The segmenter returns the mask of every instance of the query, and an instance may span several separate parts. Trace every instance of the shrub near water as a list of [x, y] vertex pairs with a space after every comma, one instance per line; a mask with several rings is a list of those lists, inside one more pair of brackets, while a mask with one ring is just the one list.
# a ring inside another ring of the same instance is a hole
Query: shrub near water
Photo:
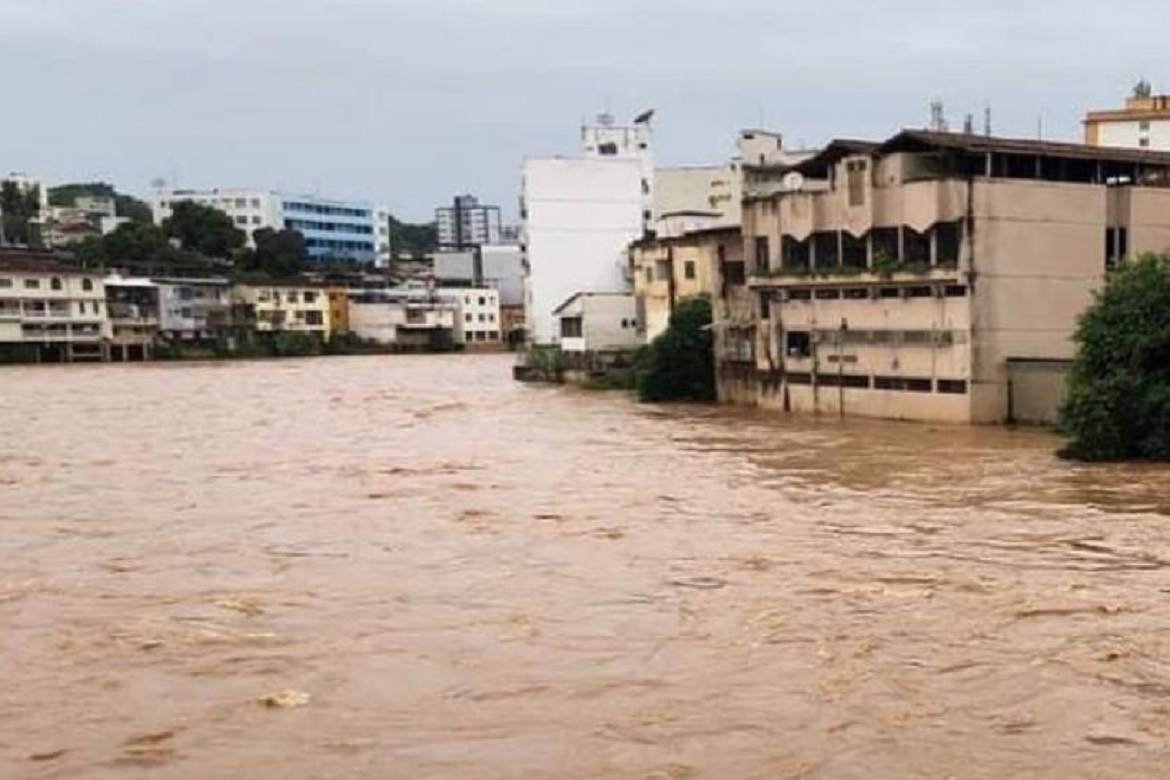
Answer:
[[716, 396], [712, 334], [710, 328], [712, 321], [712, 308], [709, 300], [704, 297], [693, 297], [680, 300], [671, 315], [668, 329], [649, 345], [640, 357], [636, 380], [636, 389], [639, 400], [646, 402], [685, 401], [699, 402], [715, 400]]
[[1068, 394], [1061, 411], [1062, 426], [1072, 439], [1060, 453], [1065, 458], [1088, 461], [1170, 460], [1170, 257], [1147, 255], [1126, 263], [1110, 273], [1106, 285], [1080, 320], [1074, 339], [1079, 347], [1069, 379]]

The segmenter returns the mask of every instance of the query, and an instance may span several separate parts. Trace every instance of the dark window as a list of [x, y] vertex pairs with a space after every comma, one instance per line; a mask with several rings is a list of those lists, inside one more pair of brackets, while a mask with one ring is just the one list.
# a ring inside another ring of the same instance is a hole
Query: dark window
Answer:
[[933, 291], [931, 287], [927, 286], [913, 286], [905, 289], [905, 297], [910, 298], [915, 298], [932, 297]]
[[728, 262], [723, 265], [725, 282], [729, 285], [740, 286], [745, 285], [745, 272], [744, 263], [740, 262]]
[[812, 347], [811, 332], [791, 331], [785, 334], [785, 354], [791, 358], [806, 358], [811, 356]]
[[873, 255], [873, 261], [876, 266], [882, 263], [895, 263], [900, 261], [901, 257], [900, 249], [899, 232], [897, 228], [875, 228], [870, 232]]
[[967, 293], [967, 288], [963, 285], [949, 285], [945, 287], [944, 293], [946, 297], [966, 297]]
[[953, 267], [958, 265], [960, 252], [961, 230], [961, 222], [938, 223], [935, 227], [937, 265]]
[[560, 319], [560, 332], [562, 338], [581, 338], [583, 334], [583, 322], [581, 317], [566, 317]]
[[815, 232], [812, 237], [812, 242], [814, 249], [815, 264], [817, 268], [832, 268], [840, 265], [839, 241], [839, 232]]
[[896, 287], [882, 287], [880, 291], [879, 297], [884, 298], [896, 298], [900, 297], [900, 290]]
[[1150, 141], [1148, 137], [1141, 137], [1139, 140], [1139, 147], [1148, 148], [1150, 144]]
[[770, 250], [768, 237], [764, 236], [759, 236], [755, 238], [755, 269], [757, 273], [767, 273], [770, 266]]
[[88, 292], [93, 290], [93, 281], [87, 278], [82, 280], [82, 290]]
[[931, 260], [931, 241], [928, 233], [920, 233], [909, 227], [905, 227], [903, 231], [904, 251], [904, 260], [908, 263], [920, 265], [929, 265]]
[[693, 280], [696, 276], [695, 261], [685, 261], [684, 266], [684, 278], [688, 280]]
[[787, 269], [808, 269], [810, 265], [810, 247], [807, 241], [798, 241], [793, 237], [785, 235], [782, 239], [782, 266]]
[[304, 312], [305, 318], [305, 323], [310, 326], [320, 326], [324, 324], [323, 319], [323, 313], [320, 311], [312, 310]]
[[789, 385], [812, 385], [812, 376], [808, 373], [786, 373], [786, 379]]
[[937, 389], [940, 394], [957, 394], [961, 395], [967, 393], [967, 382], [964, 380], [945, 380], [941, 379], [937, 381]]
[[1105, 264], [1107, 269], [1115, 268], [1128, 254], [1128, 230], [1124, 227], [1111, 227], [1106, 229]]
[[824, 387], [838, 387], [858, 389], [869, 389], [870, 385], [870, 380], [868, 376], [829, 373], [817, 374], [817, 385]]
[[870, 297], [868, 288], [850, 288], [843, 291], [843, 298], [850, 300], [864, 300]]
[[598, 153], [603, 156], [616, 156], [618, 152], [617, 144], [611, 142], [598, 145]]
[[50, 285], [51, 289], [55, 291], [59, 291], [63, 289], [63, 285], [61, 279], [54, 276], [51, 280]]
[[846, 231], [841, 233], [842, 249], [842, 266], [850, 268], [864, 269], [867, 265], [867, 257], [868, 241], [866, 236], [857, 237]]
[[823, 288], [815, 290], [814, 297], [818, 300], [840, 300], [840, 290], [833, 288]]
[[789, 291], [789, 300], [794, 301], [807, 301], [812, 300], [812, 290], [808, 289], [794, 289]]
[[875, 389], [909, 392], [928, 393], [932, 392], [933, 384], [930, 379], [895, 377], [873, 377], [873, 385]]
[[761, 320], [770, 320], [770, 299], [768, 293], [762, 292], [758, 294], [759, 310], [759, 316]]
[[25, 279], [24, 284], [25, 289], [40, 289], [40, 281], [37, 279]]

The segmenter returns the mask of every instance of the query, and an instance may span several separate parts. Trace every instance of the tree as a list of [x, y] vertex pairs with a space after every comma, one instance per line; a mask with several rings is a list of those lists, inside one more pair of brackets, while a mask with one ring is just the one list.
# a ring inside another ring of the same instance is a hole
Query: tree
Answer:
[[1068, 392], [1061, 410], [1061, 425], [1071, 438], [1060, 454], [1066, 458], [1085, 461], [1170, 460], [1170, 256], [1147, 255], [1124, 263], [1110, 272], [1104, 288], [1080, 319], [1074, 337], [1078, 349], [1068, 380]]
[[129, 272], [146, 275], [203, 275], [213, 270], [213, 263], [209, 258], [196, 252], [175, 248], [161, 229], [153, 224], [130, 222], [120, 225], [106, 236], [89, 238], [74, 249], [75, 256], [85, 267], [98, 268], [104, 267], [125, 269]]
[[236, 265], [237, 269], [241, 274], [259, 276], [274, 279], [283, 279], [296, 276], [306, 270], [307, 260], [307, 252], [304, 238], [298, 231], [287, 229], [276, 231], [270, 228], [263, 228], [254, 232], [253, 239], [256, 246], [254, 250], [246, 250], [238, 255]]
[[41, 246], [41, 237], [38, 230], [37, 219], [40, 215], [40, 191], [38, 187], [32, 187], [26, 190], [19, 186], [16, 181], [6, 180], [0, 183], [0, 238], [10, 244], [37, 247]]
[[167, 237], [176, 238], [183, 248], [211, 257], [227, 259], [235, 251], [243, 247], [247, 238], [246, 234], [236, 227], [231, 217], [215, 208], [194, 202], [180, 201], [173, 204], [172, 215], [163, 222], [162, 228]]
[[436, 223], [418, 224], [405, 223], [390, 215], [389, 220], [391, 248], [397, 254], [408, 254], [413, 257], [422, 257], [434, 252], [438, 246], [438, 229]]
[[113, 199], [115, 204], [115, 215], [136, 222], [149, 223], [153, 221], [153, 216], [149, 205], [133, 196], [117, 192], [111, 184], [100, 182], [70, 183], [53, 187], [48, 190], [49, 205], [72, 208], [79, 197], [101, 197]]
[[716, 399], [712, 332], [712, 306], [705, 296], [680, 299], [671, 315], [668, 328], [647, 347], [640, 359], [636, 374], [636, 389], [639, 400], [646, 402], [679, 401], [710, 401]]

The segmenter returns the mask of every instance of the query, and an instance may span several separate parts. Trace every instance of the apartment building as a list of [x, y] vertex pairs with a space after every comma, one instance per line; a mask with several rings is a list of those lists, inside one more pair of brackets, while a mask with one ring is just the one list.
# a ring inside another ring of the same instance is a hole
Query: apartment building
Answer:
[[1095, 146], [1137, 148], [1164, 151], [1170, 151], [1170, 95], [1153, 95], [1148, 82], [1138, 84], [1121, 109], [1096, 110], [1088, 112], [1084, 121], [1086, 143]]
[[155, 221], [159, 224], [173, 213], [173, 205], [177, 202], [190, 201], [216, 208], [227, 214], [248, 237], [248, 245], [254, 247], [254, 231], [264, 228], [275, 230], [290, 229], [300, 232], [304, 238], [309, 257], [317, 260], [340, 259], [374, 263], [381, 267], [388, 267], [391, 257], [389, 230], [389, 211], [362, 201], [349, 201], [247, 188], [231, 188], [200, 190], [165, 188], [159, 187], [152, 194], [151, 205]]
[[672, 312], [680, 299], [695, 296], [704, 296], [715, 302], [723, 299], [721, 286], [726, 277], [743, 284], [743, 245], [739, 226], [690, 230], [676, 234], [643, 239], [632, 244], [630, 250], [631, 275], [633, 279], [638, 331], [644, 341], [651, 342], [667, 329]]
[[[749, 323], [731, 315], [716, 328], [720, 398], [789, 411], [978, 423], [1051, 419], [1060, 401], [1063, 368], [1075, 353], [1071, 337], [1078, 317], [1102, 284], [1107, 268], [1128, 254], [1170, 250], [1170, 153], [919, 131], [905, 131], [882, 143], [835, 142], [815, 157], [786, 170], [781, 189], [745, 200], [743, 237], [753, 309]], [[743, 296], [743, 287], [728, 284], [728, 296]]]
[[467, 287], [465, 288], [437, 288], [434, 294], [443, 299], [455, 302], [459, 307], [459, 315], [456, 322], [455, 337], [457, 341], [469, 346], [499, 346], [502, 341], [502, 330], [500, 296], [497, 290], [486, 287]]
[[454, 198], [451, 206], [436, 208], [435, 213], [439, 245], [456, 249], [468, 246], [501, 244], [502, 238], [502, 228], [501, 209], [497, 206], [481, 204], [474, 195], [461, 195]]
[[159, 334], [163, 340], [175, 343], [189, 343], [209, 345], [219, 343], [228, 337], [232, 325], [230, 287], [229, 280], [222, 278], [194, 278], [167, 277], [152, 279], [158, 290]]
[[331, 335], [331, 303], [328, 291], [324, 288], [295, 285], [236, 285], [232, 290], [232, 299], [244, 307], [248, 321], [254, 323], [255, 330], [260, 333], [291, 332], [314, 334], [325, 340]]
[[349, 299], [349, 316], [351, 332], [360, 337], [404, 351], [424, 351], [454, 348], [457, 344], [457, 333], [460, 329], [461, 305], [456, 299], [439, 295], [427, 288], [395, 288], [391, 289], [351, 291]]
[[50, 256], [38, 253], [15, 251], [0, 251], [0, 357], [9, 356], [14, 359], [67, 362], [105, 359], [110, 330], [107, 315], [103, 273], [76, 268]]
[[159, 287], [151, 279], [136, 277], [125, 277], [116, 274], [105, 277], [104, 283], [111, 337], [108, 359], [121, 362], [150, 360], [153, 356], [153, 349], [160, 332], [159, 305]]

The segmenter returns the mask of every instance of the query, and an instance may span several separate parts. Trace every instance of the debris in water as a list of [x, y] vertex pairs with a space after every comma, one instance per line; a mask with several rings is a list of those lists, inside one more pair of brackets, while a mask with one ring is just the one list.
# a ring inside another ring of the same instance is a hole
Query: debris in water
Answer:
[[299, 691], [291, 689], [288, 689], [266, 695], [259, 700], [264, 706], [274, 709], [293, 709], [307, 706], [310, 702], [311, 698], [309, 694]]
[[55, 760], [63, 756], [68, 752], [64, 748], [52, 751], [32, 754], [28, 756], [28, 760], [35, 762], [46, 762]]
[[728, 581], [715, 577], [698, 577], [694, 578], [669, 581], [669, 584], [674, 586], [702, 590], [716, 590], [724, 588], [728, 585]]

